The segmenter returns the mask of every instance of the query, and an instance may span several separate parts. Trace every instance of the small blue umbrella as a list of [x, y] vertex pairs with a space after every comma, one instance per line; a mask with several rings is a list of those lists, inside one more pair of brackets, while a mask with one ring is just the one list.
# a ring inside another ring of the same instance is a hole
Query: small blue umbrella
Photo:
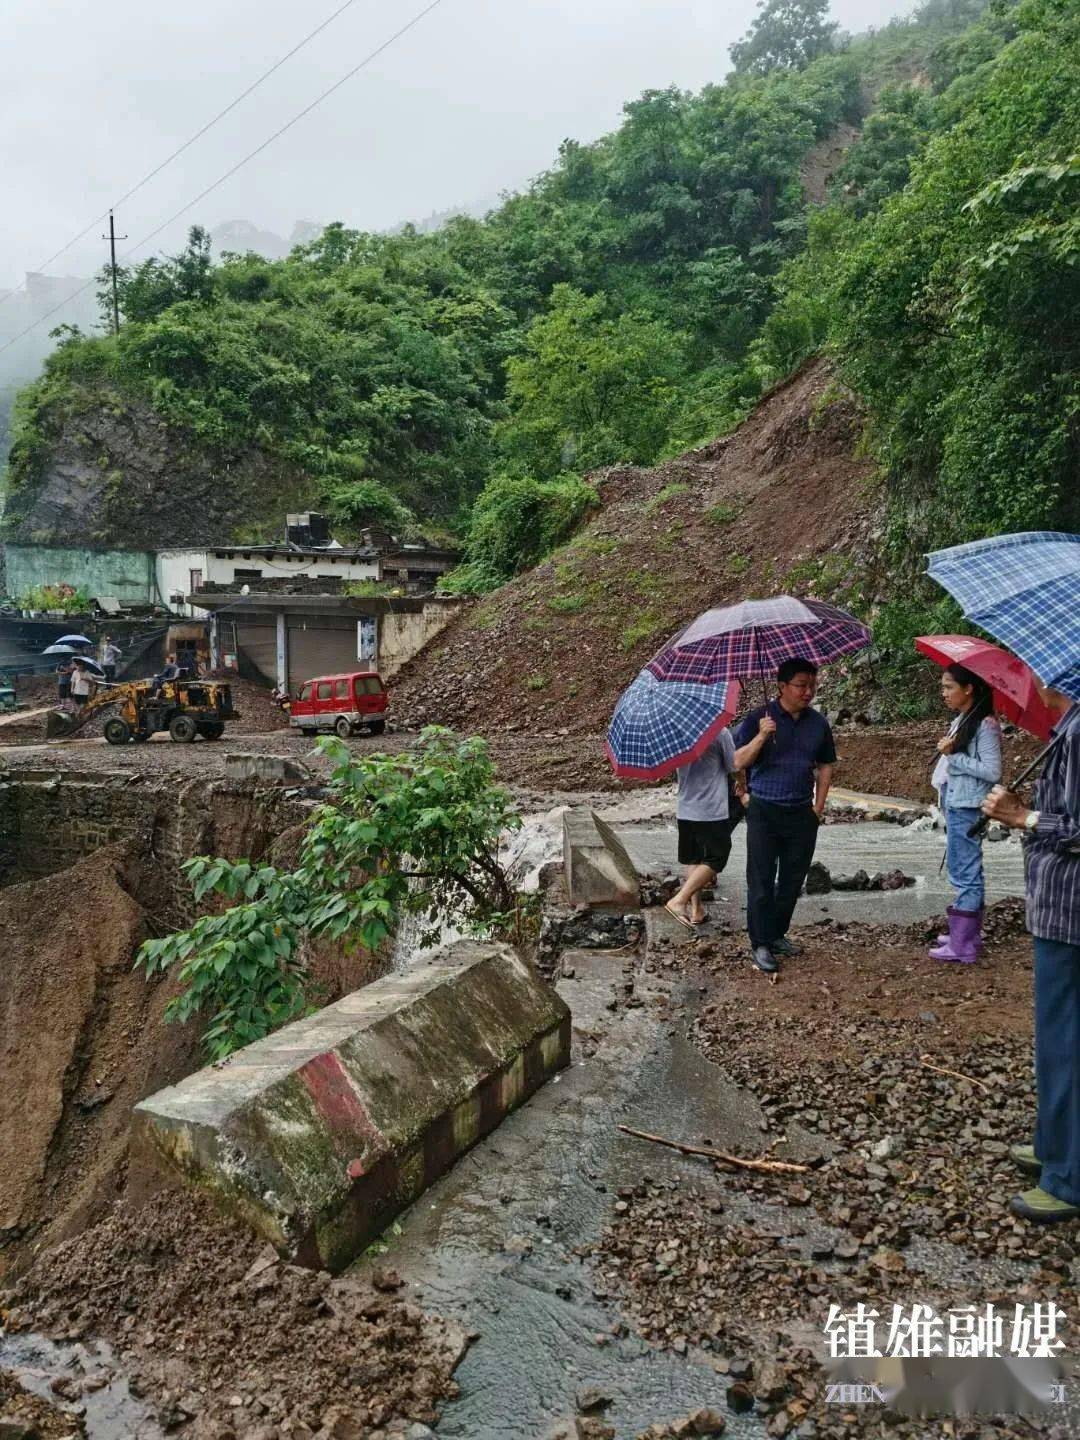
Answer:
[[928, 573], [960, 603], [966, 617], [990, 634], [1024, 660], [1043, 683], [1075, 699], [1080, 699], [1080, 535], [1058, 532], [1028, 532], [987, 538], [929, 554]]
[[710, 683], [660, 681], [647, 668], [639, 674], [618, 700], [608, 731], [606, 749], [615, 773], [624, 778], [655, 780], [700, 757], [719, 732], [733, 721], [741, 688], [736, 680]]
[[77, 646], [84, 646], [93, 647], [94, 643], [91, 639], [82, 635], [74, 634], [69, 634], [61, 637], [53, 643]]

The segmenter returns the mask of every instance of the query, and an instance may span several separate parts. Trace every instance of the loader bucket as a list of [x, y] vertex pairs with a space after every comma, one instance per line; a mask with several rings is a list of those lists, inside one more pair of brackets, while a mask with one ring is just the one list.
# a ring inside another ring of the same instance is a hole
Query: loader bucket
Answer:
[[46, 737], [50, 739], [63, 738], [73, 733], [78, 727], [78, 717], [70, 713], [57, 710], [50, 710], [47, 715], [46, 726]]

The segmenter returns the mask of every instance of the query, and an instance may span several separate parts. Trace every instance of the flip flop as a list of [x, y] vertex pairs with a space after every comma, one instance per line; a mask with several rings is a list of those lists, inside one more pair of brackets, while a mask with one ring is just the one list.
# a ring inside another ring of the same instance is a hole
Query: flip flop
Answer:
[[686, 928], [690, 930], [694, 930], [694, 925], [690, 920], [672, 908], [670, 904], [665, 904], [664, 909], [669, 915]]

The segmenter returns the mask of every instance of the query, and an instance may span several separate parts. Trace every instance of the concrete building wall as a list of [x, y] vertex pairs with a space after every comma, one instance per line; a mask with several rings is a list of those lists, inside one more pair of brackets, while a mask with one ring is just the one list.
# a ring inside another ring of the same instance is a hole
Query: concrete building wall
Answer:
[[157, 585], [163, 603], [176, 613], [182, 613], [200, 617], [207, 613], [192, 606], [172, 603], [171, 598], [174, 594], [187, 595], [192, 588], [192, 571], [201, 572], [205, 584], [208, 557], [207, 550], [178, 549], [158, 552], [155, 560]]
[[[234, 580], [250, 578], [239, 572], [258, 572], [259, 576], [271, 579], [290, 578], [333, 578], [347, 580], [375, 580], [379, 578], [378, 558], [366, 559], [333, 558], [332, 552], [325, 557], [291, 555], [284, 551], [270, 556], [253, 552], [246, 556], [241, 550], [224, 554], [206, 551], [204, 584], [211, 588], [219, 584], [231, 584]], [[252, 580], [252, 589], [258, 586]]]
[[5, 548], [6, 592], [17, 600], [29, 590], [38, 586], [64, 584], [86, 589], [92, 597], [107, 596], [115, 597], [123, 604], [144, 605], [156, 603], [154, 558], [149, 551], [96, 550], [88, 548], [61, 548], [7, 544]]
[[378, 632], [378, 668], [383, 679], [389, 679], [449, 624], [450, 620], [460, 611], [462, 602], [457, 600], [432, 600], [425, 603], [421, 612], [395, 613], [391, 607], [391, 612], [379, 615]]

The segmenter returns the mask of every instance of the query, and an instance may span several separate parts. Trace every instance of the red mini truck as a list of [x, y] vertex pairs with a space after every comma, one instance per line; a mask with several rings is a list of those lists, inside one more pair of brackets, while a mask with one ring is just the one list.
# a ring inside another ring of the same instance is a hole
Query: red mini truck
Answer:
[[363, 731], [373, 735], [383, 733], [388, 705], [387, 693], [379, 675], [371, 670], [317, 677], [303, 683], [289, 710], [289, 723], [306, 735], [333, 732], [343, 739]]

